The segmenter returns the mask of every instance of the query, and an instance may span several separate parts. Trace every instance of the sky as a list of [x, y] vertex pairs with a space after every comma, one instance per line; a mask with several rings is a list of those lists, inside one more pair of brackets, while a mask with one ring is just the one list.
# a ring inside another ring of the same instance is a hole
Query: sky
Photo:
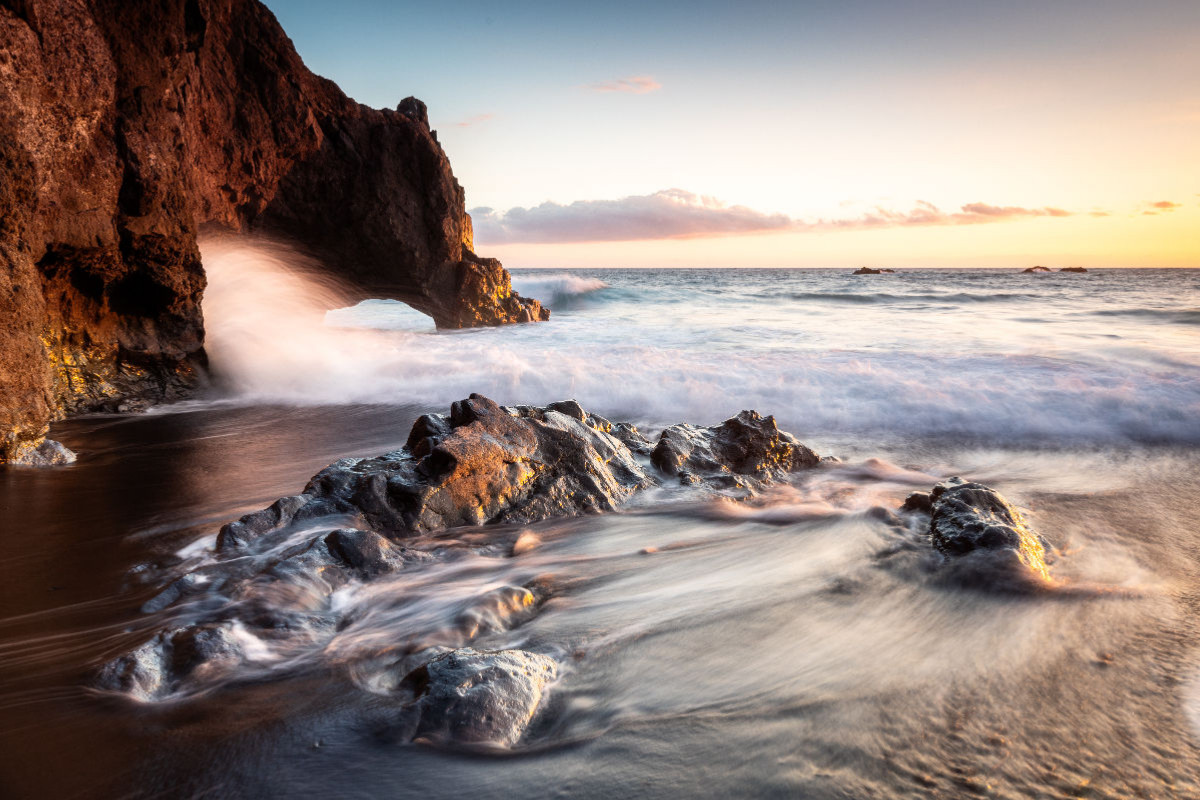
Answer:
[[409, 94], [423, 99], [474, 217], [476, 250], [514, 267], [792, 266], [988, 267], [1065, 266], [1200, 267], [1200, 0], [1066, 0], [967, 2], [952, 0], [789, 2], [400, 3], [377, 0], [266, 0], [310, 69], [337, 82], [353, 98], [374, 107], [392, 107]]

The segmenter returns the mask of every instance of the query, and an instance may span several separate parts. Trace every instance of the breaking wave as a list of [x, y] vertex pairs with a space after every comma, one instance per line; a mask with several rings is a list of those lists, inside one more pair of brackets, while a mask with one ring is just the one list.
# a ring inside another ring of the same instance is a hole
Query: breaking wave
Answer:
[[[746, 407], [775, 414], [788, 429], [811, 436], [866, 433], [952, 437], [975, 441], [1091, 441], [1200, 442], [1200, 352], [1147, 348], [1131, 330], [1125, 344], [1119, 324], [1108, 321], [1094, 330], [1012, 318], [938, 312], [936, 320], [893, 309], [846, 312], [826, 303], [819, 325], [764, 297], [779, 291], [765, 280], [759, 295], [738, 284], [726, 291], [713, 285], [719, 276], [701, 276], [671, 293], [696, 290], [693, 303], [667, 305], [619, 299], [648, 293], [622, 285], [614, 302], [558, 314], [547, 324], [436, 333], [425, 318], [400, 303], [372, 300], [346, 310], [336, 287], [295, 265], [278, 249], [206, 244], [203, 254], [211, 285], [205, 302], [211, 364], [226, 392], [235, 401], [297, 404], [406, 403], [442, 407], [475, 391], [504, 403], [534, 403], [572, 397], [599, 413], [650, 425], [718, 421]], [[558, 286], [574, 292], [598, 291], [607, 282], [569, 274], [517, 278], [532, 297]], [[648, 273], [632, 280], [665, 281]], [[729, 301], [739, 291], [748, 299]]]

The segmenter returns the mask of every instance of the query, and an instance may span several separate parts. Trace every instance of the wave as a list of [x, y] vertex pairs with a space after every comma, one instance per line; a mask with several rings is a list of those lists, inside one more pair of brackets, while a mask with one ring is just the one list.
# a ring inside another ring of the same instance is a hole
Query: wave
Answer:
[[206, 244], [203, 253], [210, 286], [205, 302], [210, 364], [234, 402], [309, 405], [365, 403], [416, 404], [439, 409], [476, 391], [505, 404], [538, 404], [573, 397], [595, 412], [653, 427], [680, 421], [715, 423], [747, 407], [776, 415], [784, 427], [811, 438], [846, 434], [944, 436], [962, 440], [1007, 442], [1120, 441], [1200, 443], [1200, 373], [1123, 353], [1086, 352], [1057, 354], [987, 352], [933, 343], [924, 349], [802, 349], [756, 345], [715, 343], [719, 329], [701, 321], [689, 327], [670, 318], [620, 318], [585, 315], [562, 317], [545, 324], [446, 332], [333, 327], [324, 312], [345, 304], [333, 287], [288, 265], [278, 252], [214, 248]]
[[608, 283], [598, 278], [579, 276], [566, 273], [553, 273], [546, 275], [525, 275], [513, 274], [512, 279], [513, 289], [523, 296], [536, 298], [552, 310], [562, 306], [585, 296], [590, 295], [610, 287]]
[[1194, 309], [1173, 309], [1125, 308], [1127, 309], [1109, 309], [1087, 312], [1096, 316], [1109, 317], [1131, 317], [1185, 325], [1200, 325], [1200, 310]]

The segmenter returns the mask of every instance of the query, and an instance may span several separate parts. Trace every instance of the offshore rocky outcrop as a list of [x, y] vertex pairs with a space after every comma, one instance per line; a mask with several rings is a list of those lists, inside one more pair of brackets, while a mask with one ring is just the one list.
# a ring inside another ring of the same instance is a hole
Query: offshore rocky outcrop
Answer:
[[18, 458], [39, 444], [49, 421], [77, 411], [124, 408], [181, 397], [202, 381], [204, 328], [200, 305], [205, 279], [196, 240], [202, 227], [278, 234], [310, 251], [355, 295], [398, 298], [431, 315], [440, 327], [464, 327], [546, 319], [549, 313], [535, 301], [517, 296], [500, 262], [476, 256], [463, 194], [420, 101], [408, 97], [394, 109], [370, 109], [346, 97], [335, 84], [308, 71], [271, 13], [258, 0], [0, 0], [0, 462]]
[[[354, 582], [405, 581], [462, 554], [464, 546], [494, 557], [520, 556], [517, 525], [498, 527], [494, 541], [444, 533], [445, 529], [535, 521], [617, 509], [641, 490], [668, 484], [743, 498], [784, 477], [819, 464], [816, 454], [777, 427], [774, 419], [747, 410], [717, 426], [674, 425], [652, 442], [631, 425], [611, 422], [568, 400], [542, 407], [503, 407], [478, 394], [453, 404], [448, 415], [425, 415], [416, 422], [403, 449], [372, 458], [342, 460], [316, 474], [303, 491], [222, 527], [212, 559], [168, 585], [142, 609], [175, 620], [139, 647], [103, 666], [98, 685], [148, 702], [175, 698], [269, 670], [306, 652], [318, 652], [353, 620], [353, 610], [334, 596]], [[541, 652], [473, 649], [480, 638], [526, 624], [558, 590], [555, 579], [537, 574], [521, 584], [484, 590], [455, 610], [452, 625], [399, 630], [387, 646], [386, 678], [372, 684], [392, 698], [397, 710], [389, 728], [404, 741], [416, 739], [449, 744], [514, 746], [536, 713], [546, 687], [557, 675], [558, 661]]]

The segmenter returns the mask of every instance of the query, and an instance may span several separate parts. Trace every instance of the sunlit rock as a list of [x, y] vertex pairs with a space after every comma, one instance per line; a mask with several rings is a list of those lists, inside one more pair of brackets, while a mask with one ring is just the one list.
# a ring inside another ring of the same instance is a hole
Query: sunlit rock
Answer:
[[1039, 535], [1030, 528], [1022, 514], [998, 493], [983, 484], [967, 482], [957, 476], [935, 486], [930, 495], [931, 513], [929, 533], [933, 546], [953, 564], [957, 574], [969, 581], [984, 581], [1000, 587], [1027, 588], [1053, 582], [1046, 563], [1047, 547]]
[[60, 466], [72, 463], [76, 460], [76, 454], [60, 443], [54, 440], [44, 439], [39, 444], [19, 450], [10, 463], [19, 466], [45, 467], [54, 466]]

